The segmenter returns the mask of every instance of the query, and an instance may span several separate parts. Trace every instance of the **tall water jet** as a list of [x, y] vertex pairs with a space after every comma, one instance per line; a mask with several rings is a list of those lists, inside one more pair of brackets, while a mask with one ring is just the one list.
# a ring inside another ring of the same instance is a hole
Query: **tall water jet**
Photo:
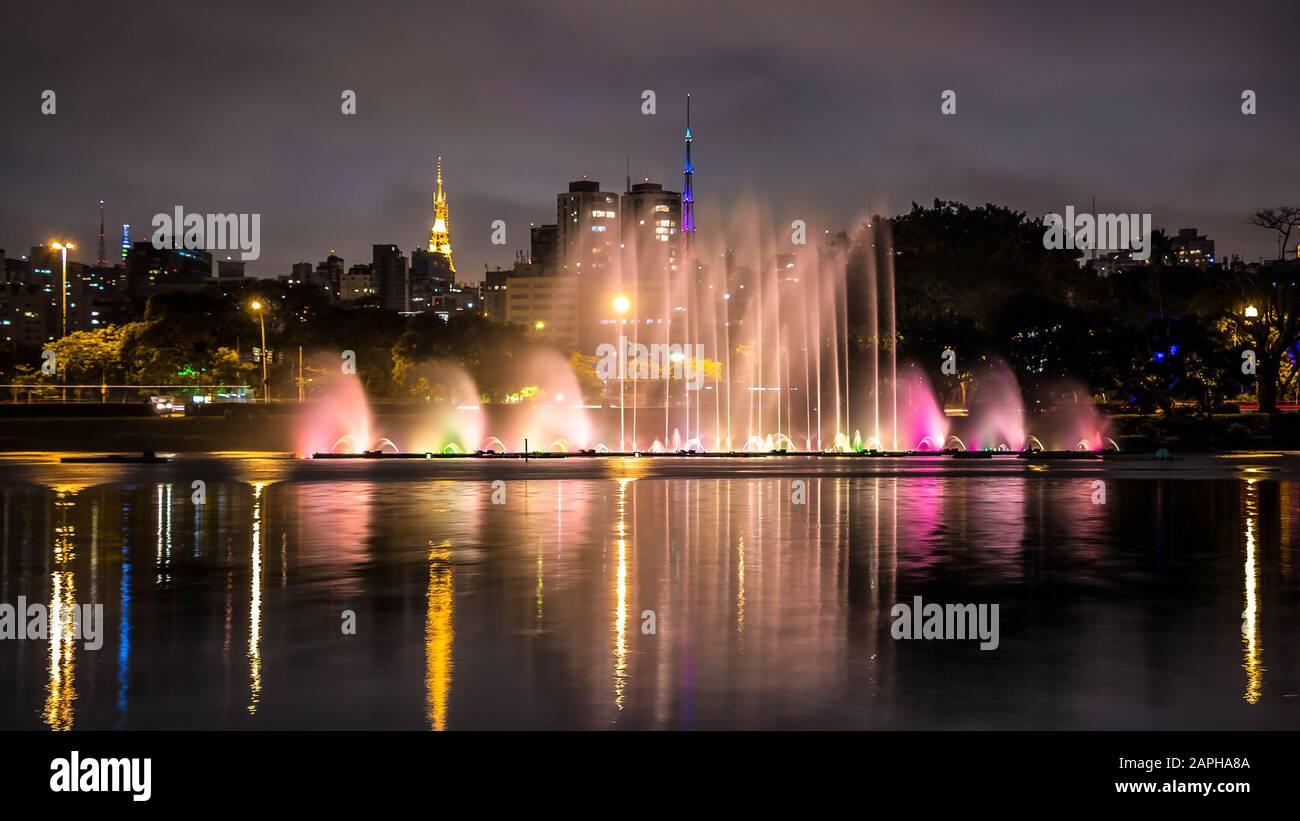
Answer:
[[912, 363], [905, 363], [898, 375], [896, 390], [891, 390], [891, 400], [897, 409], [894, 414], [896, 434], [898, 445], [893, 449], [937, 451], [943, 449], [949, 431], [949, 423], [924, 371]]
[[464, 368], [452, 362], [435, 360], [417, 365], [408, 378], [426, 404], [420, 420], [409, 435], [409, 450], [430, 453], [464, 452], [476, 450], [482, 441], [485, 433], [484, 417], [477, 388], [472, 378]]
[[1045, 441], [1051, 450], [1079, 450], [1100, 451], [1107, 447], [1109, 421], [1098, 410], [1089, 391], [1077, 380], [1063, 379], [1049, 385], [1040, 401], [1044, 412], [1033, 419], [1029, 427]]
[[332, 377], [318, 397], [307, 403], [297, 422], [295, 433], [295, 452], [301, 456], [332, 451], [350, 453], [359, 453], [370, 448], [372, 444], [371, 414], [363, 386], [357, 376], [339, 374]]
[[1023, 400], [1016, 377], [1001, 358], [992, 358], [976, 372], [970, 405], [970, 424], [966, 442], [971, 450], [1003, 450], [1020, 451], [1024, 449], [1026, 440]]
[[528, 439], [530, 449], [541, 449], [560, 439], [573, 449], [588, 449], [594, 445], [593, 427], [583, 403], [580, 386], [570, 364], [559, 351], [548, 348], [541, 348], [526, 353], [516, 365], [516, 380], [525, 385], [523, 393], [517, 397], [502, 430], [492, 431], [518, 449], [522, 449], [524, 440]]

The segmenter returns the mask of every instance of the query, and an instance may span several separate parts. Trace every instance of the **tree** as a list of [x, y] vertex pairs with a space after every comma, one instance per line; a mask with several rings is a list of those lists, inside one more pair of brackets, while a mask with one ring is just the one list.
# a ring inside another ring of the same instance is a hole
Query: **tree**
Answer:
[[442, 359], [459, 364], [472, 378], [481, 396], [490, 401], [500, 401], [523, 385], [527, 375], [516, 372], [515, 363], [521, 353], [531, 344], [522, 326], [496, 322], [477, 314], [454, 314], [448, 322], [435, 314], [425, 313], [413, 317], [392, 348], [392, 380], [413, 395], [429, 395], [433, 387], [429, 380], [432, 375], [419, 366]]
[[1256, 354], [1259, 410], [1264, 413], [1276, 413], [1283, 371], [1288, 359], [1293, 361], [1300, 323], [1300, 290], [1296, 289], [1300, 276], [1300, 263], [1292, 261], [1264, 267], [1241, 274], [1238, 281], [1246, 304], [1255, 309], [1255, 316], [1243, 316], [1239, 326], [1239, 334]]
[[1300, 224], [1300, 207], [1288, 206], [1258, 210], [1247, 219], [1246, 223], [1275, 231], [1278, 235], [1278, 261], [1285, 260], [1291, 234]]
[[121, 356], [122, 344], [128, 326], [108, 326], [85, 331], [77, 331], [47, 345], [48, 349], [54, 351], [60, 372], [70, 384], [111, 383], [120, 383], [125, 374]]

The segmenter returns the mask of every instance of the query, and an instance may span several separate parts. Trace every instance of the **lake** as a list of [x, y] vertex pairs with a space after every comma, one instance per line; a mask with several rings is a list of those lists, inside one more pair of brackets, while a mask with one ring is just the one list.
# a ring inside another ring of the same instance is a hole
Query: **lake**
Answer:
[[[401, 729], [1300, 728], [1300, 456], [1274, 453], [1189, 457], [1184, 461], [1056, 461], [798, 457], [516, 460], [297, 460], [269, 453], [182, 456], [159, 465], [59, 464], [55, 454], [13, 454], [0, 458], [0, 604], [35, 603], [53, 615], [72, 605], [103, 605], [98, 648], [52, 617], [44, 638], [0, 639], [0, 728], [9, 729]], [[899, 603], [997, 607], [997, 647], [982, 650], [978, 637], [896, 638]]]

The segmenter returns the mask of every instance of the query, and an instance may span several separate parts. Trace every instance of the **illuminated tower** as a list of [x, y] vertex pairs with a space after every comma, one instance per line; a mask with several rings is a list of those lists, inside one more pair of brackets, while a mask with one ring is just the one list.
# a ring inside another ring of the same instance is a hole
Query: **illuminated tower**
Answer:
[[99, 200], [99, 215], [100, 219], [98, 239], [98, 260], [97, 264], [102, 267], [107, 265], [105, 246], [104, 223], [104, 200]]
[[131, 248], [131, 243], [129, 237], [130, 224], [123, 224], [122, 227], [121, 252], [121, 260], [125, 263]]
[[683, 235], [686, 251], [693, 249], [695, 234], [695, 227], [693, 197], [693, 166], [691, 158], [691, 151], [692, 135], [690, 125], [690, 97], [688, 93], [685, 139], [684, 185], [681, 200], [681, 230]]
[[442, 186], [441, 157], [437, 162], [436, 191], [434, 202], [434, 219], [427, 250], [442, 255], [446, 259], [449, 270], [455, 272], [450, 241], [448, 204]]

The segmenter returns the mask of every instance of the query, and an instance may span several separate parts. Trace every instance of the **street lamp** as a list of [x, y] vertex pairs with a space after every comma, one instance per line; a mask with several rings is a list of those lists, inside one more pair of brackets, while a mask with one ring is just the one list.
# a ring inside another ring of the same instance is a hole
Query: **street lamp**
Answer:
[[60, 338], [66, 337], [67, 331], [67, 251], [76, 247], [72, 243], [55, 241], [50, 244], [52, 248], [61, 252], [61, 329]]
[[[625, 433], [625, 384], [626, 348], [620, 325], [616, 332], [618, 337], [620, 350], [619, 357], [620, 405], [620, 452], [626, 452]], [[614, 311], [622, 317], [627, 313], [630, 307], [630, 300], [624, 295], [620, 294], [614, 298], [612, 305]]]
[[1252, 305], [1247, 305], [1244, 311], [1244, 316], [1248, 318], [1254, 318], [1258, 317], [1258, 309]]
[[264, 304], [258, 300], [254, 300], [249, 307], [258, 315], [261, 334], [261, 347], [260, 356], [262, 367], [262, 385], [263, 399], [264, 403], [269, 402], [269, 393], [267, 369], [267, 355], [266, 340], [264, 318]]

